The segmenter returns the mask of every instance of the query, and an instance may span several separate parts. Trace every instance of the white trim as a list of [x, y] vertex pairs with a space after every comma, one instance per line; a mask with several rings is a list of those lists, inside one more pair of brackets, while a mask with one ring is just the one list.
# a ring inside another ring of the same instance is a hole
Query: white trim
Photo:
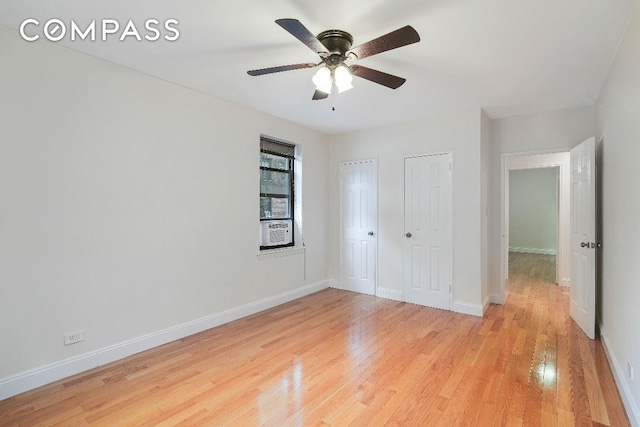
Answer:
[[[461, 301], [454, 300], [451, 307], [451, 311], [464, 314], [471, 315], [479, 317], [483, 317], [483, 309], [484, 311], [483, 305], [479, 304], [473, 304]], [[485, 300], [488, 301], [488, 299]]]
[[0, 401], [24, 392], [97, 367], [122, 359], [135, 354], [206, 330], [262, 311], [330, 287], [331, 280], [324, 280], [254, 302], [217, 313], [103, 348], [7, 377], [0, 380]]
[[262, 260], [274, 258], [290, 256], [304, 254], [305, 252], [305, 247], [302, 246], [298, 247], [293, 247], [277, 249], [270, 249], [260, 251], [257, 255], [258, 259]]
[[505, 303], [505, 298], [503, 297], [499, 294], [490, 294], [488, 298], [489, 298], [489, 303], [494, 304], [504, 305]]
[[339, 280], [335, 279], [329, 279], [325, 281], [328, 285], [328, 287], [335, 289], [344, 290]]
[[557, 242], [556, 246], [558, 257], [557, 262], [556, 277], [560, 278], [560, 283], [565, 286], [570, 286], [570, 225], [569, 203], [570, 187], [570, 173], [569, 150], [561, 150], [557, 151], [501, 153], [501, 180], [500, 197], [501, 201], [500, 212], [500, 281], [499, 285], [500, 299], [505, 301], [505, 288], [508, 277], [509, 227], [508, 221], [509, 195], [509, 171], [513, 170], [557, 167], [560, 181], [560, 191], [558, 203], [558, 225], [559, 231], [556, 236]]
[[486, 296], [483, 301], [482, 306], [483, 312], [482, 316], [484, 317], [484, 315], [489, 307], [490, 303], [491, 303], [490, 298], [489, 296]]
[[403, 297], [403, 293], [402, 290], [392, 289], [388, 288], [378, 287], [377, 290], [377, 296], [383, 298], [402, 302], [404, 301]]
[[527, 248], [521, 247], [509, 247], [509, 252], [525, 253], [530, 254], [556, 255], [556, 250], [552, 249]]
[[640, 411], [634, 399], [625, 374], [625, 370], [623, 370], [612, 348], [604, 327], [601, 324], [599, 327], [601, 340], [606, 356], [613, 373], [616, 384], [624, 404], [631, 425], [635, 427], [640, 427]]

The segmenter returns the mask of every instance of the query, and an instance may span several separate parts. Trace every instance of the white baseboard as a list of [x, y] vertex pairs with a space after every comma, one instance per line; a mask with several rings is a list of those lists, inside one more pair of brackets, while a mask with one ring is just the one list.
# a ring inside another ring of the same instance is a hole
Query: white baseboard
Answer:
[[[399, 301], [403, 301], [402, 294], [402, 290], [398, 290], [386, 288], [378, 287], [376, 291], [376, 295], [375, 296], [383, 298], [388, 299]], [[335, 279], [327, 279], [328, 287], [341, 290], [345, 290], [341, 285], [339, 281]]]
[[343, 288], [340, 283], [337, 279], [328, 279], [326, 282], [328, 286], [329, 287], [331, 288], [343, 290]]
[[484, 318], [484, 315], [489, 307], [490, 303], [490, 297], [488, 296], [487, 295], [483, 301], [482, 308], [482, 315]]
[[601, 341], [610, 366], [611, 366], [615, 381], [624, 404], [630, 422], [633, 427], [640, 427], [640, 411], [637, 404], [634, 399], [629, 386], [625, 372], [618, 360], [612, 348], [604, 327], [599, 325]]
[[556, 250], [552, 249], [527, 248], [523, 247], [509, 247], [509, 252], [525, 253], [534, 254], [555, 255], [556, 255]]
[[377, 290], [377, 296], [383, 298], [402, 302], [403, 300], [403, 294], [402, 290], [398, 290], [394, 289], [378, 287]]
[[132, 355], [194, 334], [262, 311], [330, 287], [331, 281], [326, 280], [311, 284], [248, 304], [234, 308], [159, 331], [47, 365], [8, 377], [0, 379], [0, 401], [24, 392], [59, 380], [124, 358]]
[[489, 302], [492, 304], [504, 305], [505, 303], [504, 297], [502, 295], [498, 294], [490, 294], [489, 297]]
[[451, 307], [451, 311], [459, 313], [471, 315], [479, 317], [483, 317], [484, 311], [483, 305], [479, 304], [473, 304], [465, 302], [459, 301], [454, 300]]

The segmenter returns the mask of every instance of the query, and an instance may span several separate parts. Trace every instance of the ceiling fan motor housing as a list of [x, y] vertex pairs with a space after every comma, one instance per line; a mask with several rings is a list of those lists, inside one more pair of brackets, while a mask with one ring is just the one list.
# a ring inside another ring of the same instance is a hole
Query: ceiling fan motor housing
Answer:
[[346, 58], [345, 56], [346, 52], [350, 50], [353, 42], [353, 37], [347, 32], [335, 29], [331, 29], [322, 32], [316, 36], [318, 40], [329, 52], [331, 54], [324, 59], [325, 64], [329, 66], [336, 66], [342, 63]]

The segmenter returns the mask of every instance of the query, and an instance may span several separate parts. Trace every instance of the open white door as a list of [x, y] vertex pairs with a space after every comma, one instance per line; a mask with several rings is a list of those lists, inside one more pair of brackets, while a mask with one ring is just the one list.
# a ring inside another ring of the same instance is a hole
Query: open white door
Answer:
[[405, 158], [405, 234], [404, 257], [404, 301], [442, 309], [450, 309], [452, 265], [451, 194], [451, 153]]
[[590, 138], [571, 150], [571, 277], [570, 300], [570, 315], [590, 339], [595, 339], [595, 315], [596, 239], [595, 221], [596, 203], [595, 138]]
[[344, 289], [371, 295], [375, 295], [376, 283], [377, 225], [377, 185], [376, 162], [372, 160], [346, 163], [341, 164], [341, 198], [342, 202], [341, 213], [342, 240], [341, 259], [341, 284]]

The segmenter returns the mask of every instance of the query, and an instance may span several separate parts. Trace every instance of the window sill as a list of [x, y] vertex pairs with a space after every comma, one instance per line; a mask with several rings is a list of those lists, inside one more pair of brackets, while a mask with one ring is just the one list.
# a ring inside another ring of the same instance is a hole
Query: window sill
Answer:
[[261, 250], [257, 255], [258, 259], [262, 260], [274, 258], [290, 256], [304, 254], [305, 248], [303, 247], [289, 247], [291, 248], [273, 249]]

